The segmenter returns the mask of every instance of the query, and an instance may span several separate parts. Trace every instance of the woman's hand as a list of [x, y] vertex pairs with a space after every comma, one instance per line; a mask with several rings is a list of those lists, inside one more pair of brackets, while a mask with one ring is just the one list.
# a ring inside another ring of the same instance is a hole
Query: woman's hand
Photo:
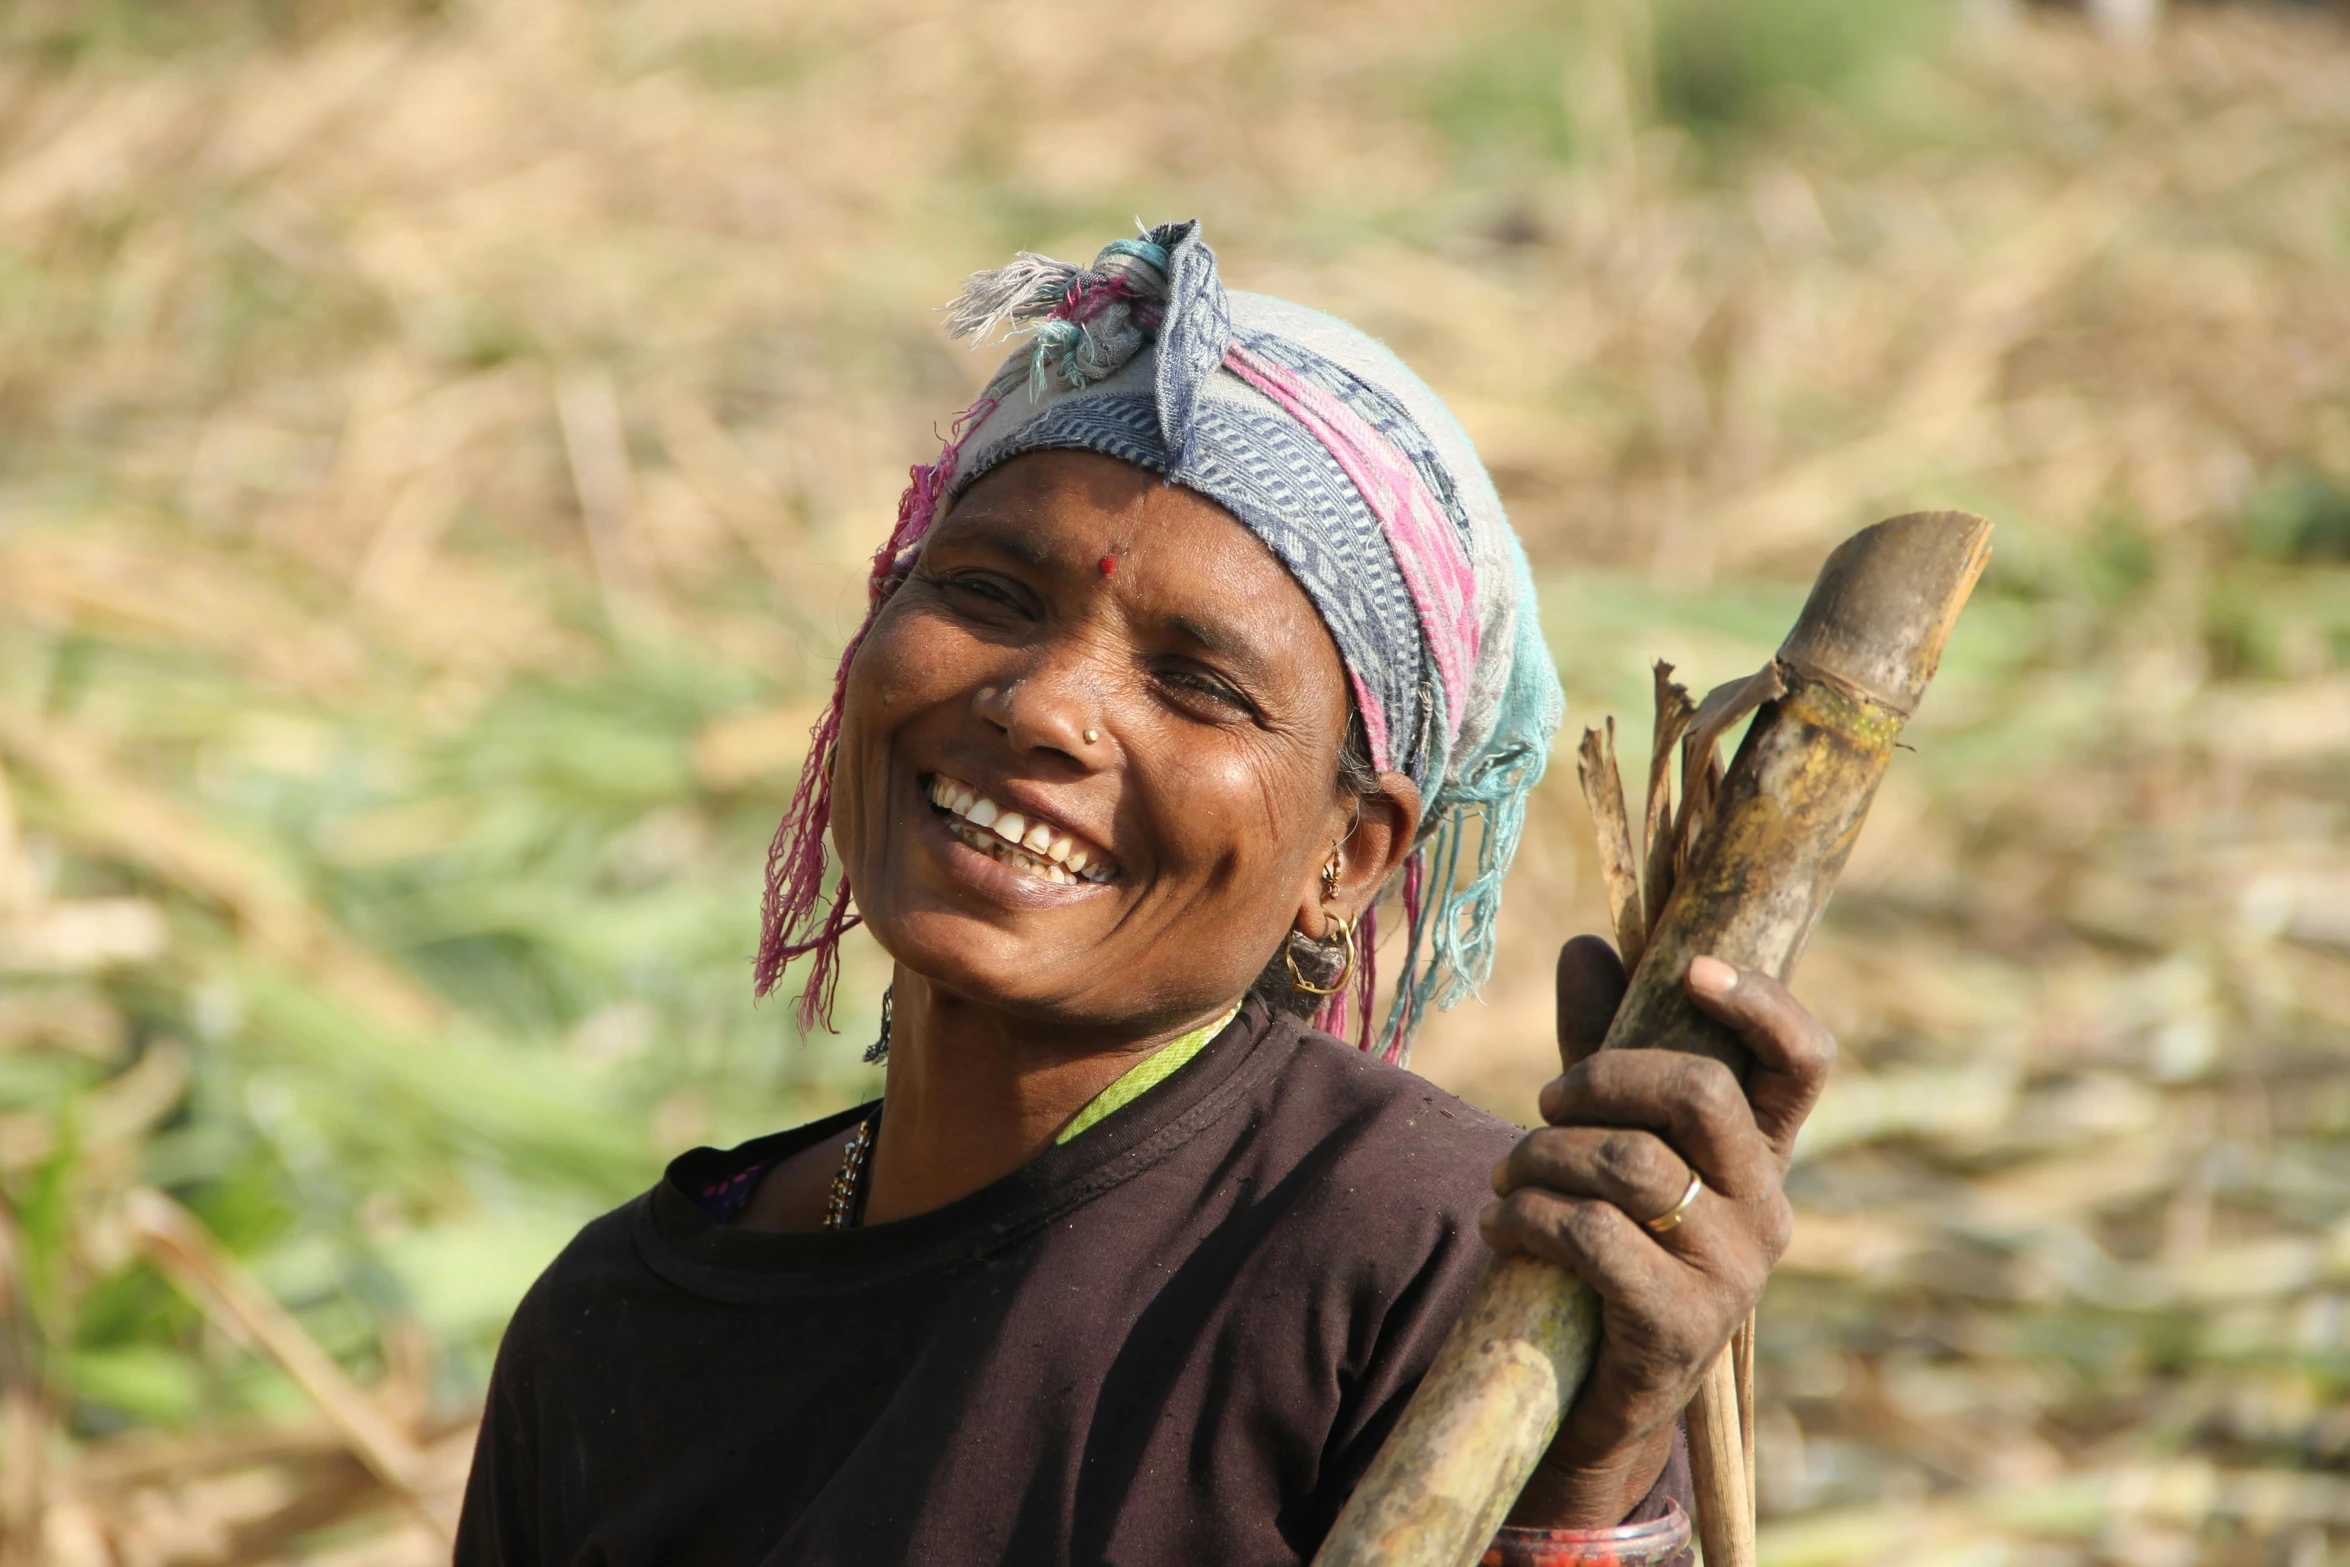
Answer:
[[[1710, 1058], [1657, 1050], [1597, 1051], [1627, 986], [1623, 967], [1607, 942], [1587, 935], [1565, 945], [1558, 964], [1558, 1033], [1565, 1073], [1542, 1090], [1539, 1105], [1548, 1126], [1524, 1137], [1495, 1171], [1496, 1201], [1482, 1215], [1483, 1234], [1494, 1249], [1551, 1259], [1572, 1271], [1602, 1298], [1602, 1331], [1597, 1361], [1511, 1518], [1520, 1523], [1589, 1528], [1616, 1525], [1645, 1497], [1668, 1459], [1675, 1422], [1736, 1327], [1751, 1313], [1791, 1234], [1790, 1210], [1781, 1188], [1796, 1133], [1818, 1098], [1836, 1052], [1830, 1034], [1776, 980], [1704, 957], [1692, 961], [1686, 983], [1697, 1007], [1733, 1028], [1753, 1057], [1744, 1090], [1729, 1069]], [[1660, 1234], [1645, 1226], [1680, 1203], [1693, 1175], [1703, 1182], [1677, 1224]]]

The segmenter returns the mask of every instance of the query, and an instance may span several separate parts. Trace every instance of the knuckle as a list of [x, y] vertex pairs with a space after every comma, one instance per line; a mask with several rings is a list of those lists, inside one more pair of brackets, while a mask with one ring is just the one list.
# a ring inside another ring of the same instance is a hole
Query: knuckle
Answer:
[[1593, 1158], [1599, 1173], [1618, 1188], [1627, 1191], [1636, 1191], [1647, 1185], [1654, 1170], [1653, 1139], [1644, 1134], [1616, 1131], [1604, 1136], [1594, 1149]]
[[1560, 1234], [1578, 1251], [1587, 1257], [1596, 1256], [1608, 1247], [1615, 1237], [1603, 1205], [1595, 1202], [1575, 1202], [1563, 1205], [1564, 1210], [1559, 1216]]
[[1538, 1188], [1522, 1188], [1503, 1201], [1502, 1216], [1512, 1233], [1524, 1239], [1540, 1241], [1555, 1237], [1562, 1227], [1561, 1199]]
[[1685, 1100], [1696, 1115], [1706, 1122], [1717, 1121], [1745, 1106], [1744, 1095], [1728, 1067], [1713, 1058], [1692, 1056], [1684, 1070], [1681, 1084]]

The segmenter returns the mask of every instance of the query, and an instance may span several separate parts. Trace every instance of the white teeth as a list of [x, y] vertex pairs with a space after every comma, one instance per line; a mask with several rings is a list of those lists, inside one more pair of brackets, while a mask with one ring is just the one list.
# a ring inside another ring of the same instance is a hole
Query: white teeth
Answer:
[[1104, 883], [1113, 879], [1114, 867], [1068, 834], [1041, 819], [1005, 809], [956, 780], [935, 774], [928, 791], [933, 804], [958, 819], [954, 826], [972, 830], [958, 833], [967, 843], [1003, 863], [1055, 884]]

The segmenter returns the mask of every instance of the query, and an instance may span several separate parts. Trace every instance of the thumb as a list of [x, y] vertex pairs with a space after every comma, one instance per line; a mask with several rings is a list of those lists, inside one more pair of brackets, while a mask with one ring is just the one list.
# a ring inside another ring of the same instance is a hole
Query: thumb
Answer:
[[1627, 975], [1613, 947], [1602, 937], [1583, 934], [1562, 945], [1556, 968], [1557, 1035], [1563, 1070], [1569, 1070], [1598, 1050], [1628, 987]]

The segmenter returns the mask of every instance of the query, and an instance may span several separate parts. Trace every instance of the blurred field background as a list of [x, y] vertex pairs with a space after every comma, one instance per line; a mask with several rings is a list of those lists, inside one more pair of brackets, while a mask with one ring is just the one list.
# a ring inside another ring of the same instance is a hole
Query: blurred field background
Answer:
[[[1202, 216], [1233, 282], [1332, 308], [1387, 338], [1456, 403], [1528, 536], [1578, 725], [1612, 711], [1645, 730], [1648, 661], [1664, 655], [1699, 689], [1761, 663], [1831, 542], [1881, 514], [1954, 503], [1994, 517], [1998, 552], [1800, 980], [1847, 1050], [1798, 1172], [1802, 1232], [1763, 1312], [1763, 1559], [1774, 1564], [2280, 1564], [2350, 1560], [2350, 139], [2350, 17], [2322, 6], [2189, 6], [2155, 17], [1935, 0], [1195, 0], [1174, 8], [935, 0], [7, 0], [0, 25], [0, 1561], [68, 1566], [443, 1560], [449, 1500], [504, 1313], [565, 1236], [695, 1142], [740, 1140], [862, 1096], [881, 966], [852, 953], [838, 1036], [806, 1040], [747, 995], [762, 850], [903, 475], [984, 374], [932, 314], [966, 272], [1023, 247], [1083, 258], [1137, 217]], [[1419, 1068], [1519, 1119], [1547, 1074], [1550, 952], [1606, 919], [1569, 764], [1538, 801], [1490, 996], [1430, 1032]]]

